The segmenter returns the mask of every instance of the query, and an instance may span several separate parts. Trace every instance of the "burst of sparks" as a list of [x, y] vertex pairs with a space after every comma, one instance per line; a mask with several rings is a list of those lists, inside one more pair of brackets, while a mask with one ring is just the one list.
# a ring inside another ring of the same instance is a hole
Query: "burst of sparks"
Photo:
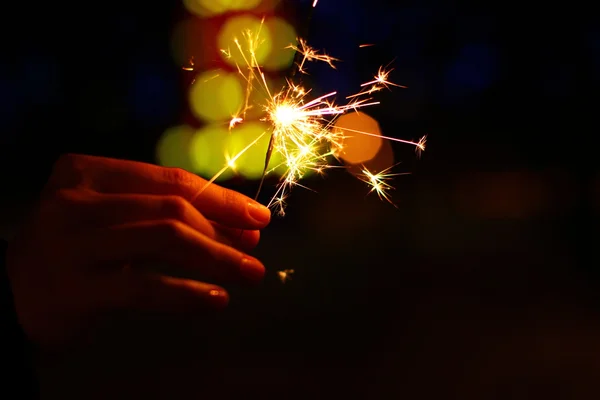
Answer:
[[359, 177], [359, 179], [369, 185], [370, 189], [369, 193], [376, 193], [379, 198], [386, 201], [395, 206], [397, 206], [392, 202], [389, 191], [394, 189], [390, 182], [394, 177], [407, 174], [405, 173], [390, 173], [390, 171], [394, 166], [388, 168], [378, 173], [373, 173], [363, 166], [362, 173]]
[[[335, 103], [336, 91], [316, 97], [311, 96], [312, 89], [303, 87], [300, 83], [288, 79], [282, 89], [275, 91], [269, 86], [256, 56], [257, 49], [262, 44], [259, 31], [245, 31], [242, 40], [234, 39], [234, 51], [238, 51], [243, 61], [243, 65], [237, 65], [237, 71], [246, 83], [246, 100], [244, 106], [231, 119], [229, 125], [230, 129], [244, 122], [245, 113], [253, 106], [261, 107], [264, 112], [262, 120], [270, 126], [269, 132], [264, 132], [261, 137], [267, 133], [271, 135], [271, 144], [267, 157], [267, 165], [272, 152], [281, 156], [283, 162], [270, 168], [265, 167], [265, 175], [281, 168], [285, 171], [268, 206], [275, 209], [280, 215], [284, 215], [285, 205], [290, 192], [296, 186], [304, 187], [298, 182], [309, 172], [323, 173], [325, 169], [333, 167], [330, 160], [343, 152], [344, 140], [348, 132], [414, 145], [418, 154], [425, 149], [425, 136], [417, 142], [382, 136], [372, 133], [333, 126], [337, 118], [343, 114], [379, 104], [371, 96], [374, 92], [391, 87], [405, 87], [389, 81], [389, 76], [392, 70], [381, 67], [372, 80], [364, 83], [356, 94], [346, 97], [347, 103], [339, 105]], [[309, 47], [305, 40], [298, 39], [298, 44], [286, 47], [297, 52], [301, 57], [296, 66], [299, 73], [306, 73], [306, 64], [313, 61], [323, 62], [335, 69], [335, 63], [339, 60]], [[399, 174], [390, 174], [388, 169], [375, 174], [363, 167], [362, 175], [358, 177], [371, 187], [371, 192], [376, 192], [381, 199], [391, 202], [388, 192], [392, 187], [389, 180]], [[229, 168], [234, 166], [235, 161], [252, 146], [248, 146], [235, 156], [227, 159], [227, 165], [209, 181], [209, 185]], [[264, 91], [265, 99], [263, 104], [250, 104], [250, 93], [256, 90]], [[226, 57], [231, 58], [231, 49], [221, 50]]]
[[298, 45], [291, 45], [286, 47], [295, 51], [302, 55], [302, 60], [297, 66], [299, 72], [306, 74], [308, 72], [303, 68], [307, 62], [316, 61], [321, 61], [327, 63], [330, 67], [334, 69], [336, 68], [334, 63], [340, 61], [340, 60], [332, 57], [324, 53], [322, 53], [310, 47], [304, 39], [300, 38], [298, 40]]
[[389, 81], [389, 76], [393, 69], [387, 69], [381, 66], [378, 71], [377, 75], [375, 75], [373, 80], [362, 84], [361, 87], [378, 86], [389, 89], [390, 86], [393, 86], [401, 88], [406, 88], [406, 86], [396, 84]]

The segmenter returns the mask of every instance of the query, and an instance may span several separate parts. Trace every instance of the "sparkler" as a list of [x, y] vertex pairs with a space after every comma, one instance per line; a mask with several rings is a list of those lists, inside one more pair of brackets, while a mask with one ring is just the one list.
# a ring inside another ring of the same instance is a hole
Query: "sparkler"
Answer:
[[[389, 67], [381, 67], [371, 80], [361, 85], [358, 92], [345, 98], [345, 104], [336, 104], [337, 91], [316, 97], [312, 97], [312, 89], [306, 88], [292, 75], [281, 89], [277, 91], [270, 87], [256, 55], [261, 44], [260, 29], [254, 32], [250, 30], [244, 32], [241, 40], [237, 38], [233, 41], [233, 51], [237, 51], [243, 61], [242, 65], [236, 64], [238, 73], [246, 84], [246, 100], [243, 106], [231, 119], [229, 125], [231, 129], [244, 122], [247, 111], [253, 107], [260, 107], [264, 113], [262, 120], [269, 125], [269, 131], [260, 135], [271, 134], [265, 160], [264, 170], [257, 194], [260, 193], [265, 177], [277, 169], [285, 169], [283, 174], [268, 205], [283, 217], [285, 213], [286, 201], [292, 189], [298, 186], [306, 188], [300, 182], [305, 175], [311, 171], [321, 174], [327, 169], [337, 166], [331, 160], [338, 160], [344, 149], [344, 142], [351, 134], [371, 136], [414, 146], [418, 155], [425, 150], [426, 136], [417, 141], [412, 141], [383, 136], [373, 133], [334, 126], [337, 118], [344, 114], [380, 104], [371, 96], [376, 92], [394, 87], [405, 88], [390, 81], [389, 76], [392, 71]], [[305, 75], [307, 66], [311, 62], [324, 62], [334, 69], [337, 59], [310, 47], [304, 39], [298, 39], [297, 45], [291, 45], [287, 48], [296, 51], [296, 71]], [[389, 180], [400, 174], [389, 173], [392, 167], [376, 173], [363, 166], [359, 179], [366, 183], [381, 199], [392, 203], [389, 191], [393, 188]], [[258, 90], [264, 93], [265, 101], [261, 104], [250, 104], [251, 93]], [[276, 153], [282, 157], [283, 162], [270, 168], [271, 155]], [[228, 164], [207, 183], [207, 187], [228, 169]], [[231, 159], [237, 159], [259, 140], [256, 140]], [[222, 49], [223, 56], [231, 58], [231, 49]], [[206, 186], [196, 195], [200, 196]]]

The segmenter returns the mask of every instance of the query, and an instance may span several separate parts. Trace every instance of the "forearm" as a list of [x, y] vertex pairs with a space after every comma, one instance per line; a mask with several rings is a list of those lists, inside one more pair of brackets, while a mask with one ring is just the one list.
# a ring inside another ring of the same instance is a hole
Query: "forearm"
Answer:
[[13, 301], [11, 288], [6, 271], [6, 242], [0, 240], [0, 255], [1, 307], [1, 334], [2, 338], [1, 347], [0, 368], [4, 371], [0, 375], [3, 381], [0, 387], [0, 398], [28, 399], [38, 397], [37, 382], [27, 340], [18, 322]]

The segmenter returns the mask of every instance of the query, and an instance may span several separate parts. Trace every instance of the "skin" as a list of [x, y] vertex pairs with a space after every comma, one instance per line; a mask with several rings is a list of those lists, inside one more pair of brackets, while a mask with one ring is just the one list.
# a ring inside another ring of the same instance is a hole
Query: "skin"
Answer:
[[[206, 181], [185, 171], [136, 162], [71, 154], [63, 156], [56, 164], [37, 208], [26, 225], [8, 246], [7, 265], [18, 317], [25, 332], [32, 341], [43, 347], [53, 347], [69, 341], [95, 316], [107, 312], [124, 310], [175, 313], [225, 308], [228, 302], [228, 292], [214, 282], [257, 283], [264, 277], [265, 269], [261, 262], [246, 253], [258, 244], [261, 230], [270, 222], [270, 213], [267, 208], [236, 192], [212, 184], [198, 196]], [[194, 277], [202, 276], [202, 280], [184, 278], [150, 267], [156, 264], [171, 266]]]

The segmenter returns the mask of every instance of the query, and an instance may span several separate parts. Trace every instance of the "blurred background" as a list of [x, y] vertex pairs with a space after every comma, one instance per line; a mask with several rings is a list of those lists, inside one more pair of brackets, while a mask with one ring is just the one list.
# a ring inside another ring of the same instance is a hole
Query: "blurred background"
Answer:
[[[345, 162], [372, 159], [405, 175], [394, 178], [392, 196], [397, 208], [379, 200], [363, 183], [341, 168], [303, 181], [314, 192], [298, 188], [291, 193], [285, 218], [274, 218], [256, 252], [270, 271], [261, 288], [232, 288], [232, 303], [227, 313], [184, 321], [150, 316], [117, 321], [103, 329], [96, 347], [42, 368], [43, 388], [48, 398], [195, 398], [214, 394], [227, 398], [339, 398], [587, 399], [599, 394], [600, 362], [600, 227], [600, 170], [596, 157], [595, 89], [600, 78], [600, 29], [594, 14], [575, 2], [541, 6], [510, 2], [356, 1], [320, 0], [313, 11], [313, 0], [182, 0], [149, 3], [104, 1], [86, 5], [31, 1], [2, 5], [0, 68], [0, 164], [2, 235], [10, 237], [48, 176], [53, 160], [62, 152], [80, 152], [182, 167], [209, 178], [227, 163], [227, 157], [255, 139], [264, 130], [259, 113], [230, 132], [228, 126], [245, 93], [234, 63], [220, 52], [244, 29], [253, 29], [264, 19], [260, 57], [270, 83], [279, 88], [293, 66], [294, 52], [286, 47], [300, 35], [313, 47], [341, 60], [335, 69], [312, 63], [302, 81], [319, 95], [335, 91], [349, 96], [392, 60], [390, 80], [408, 88], [376, 93], [382, 105], [364, 110], [370, 125], [382, 135], [414, 140], [428, 134], [428, 148], [418, 160], [413, 147], [375, 139], [357, 144]], [[267, 142], [261, 142], [218, 182], [252, 196], [257, 190]], [[268, 202], [278, 178], [275, 172], [266, 183], [260, 201]], [[295, 270], [284, 284], [276, 271]]]

